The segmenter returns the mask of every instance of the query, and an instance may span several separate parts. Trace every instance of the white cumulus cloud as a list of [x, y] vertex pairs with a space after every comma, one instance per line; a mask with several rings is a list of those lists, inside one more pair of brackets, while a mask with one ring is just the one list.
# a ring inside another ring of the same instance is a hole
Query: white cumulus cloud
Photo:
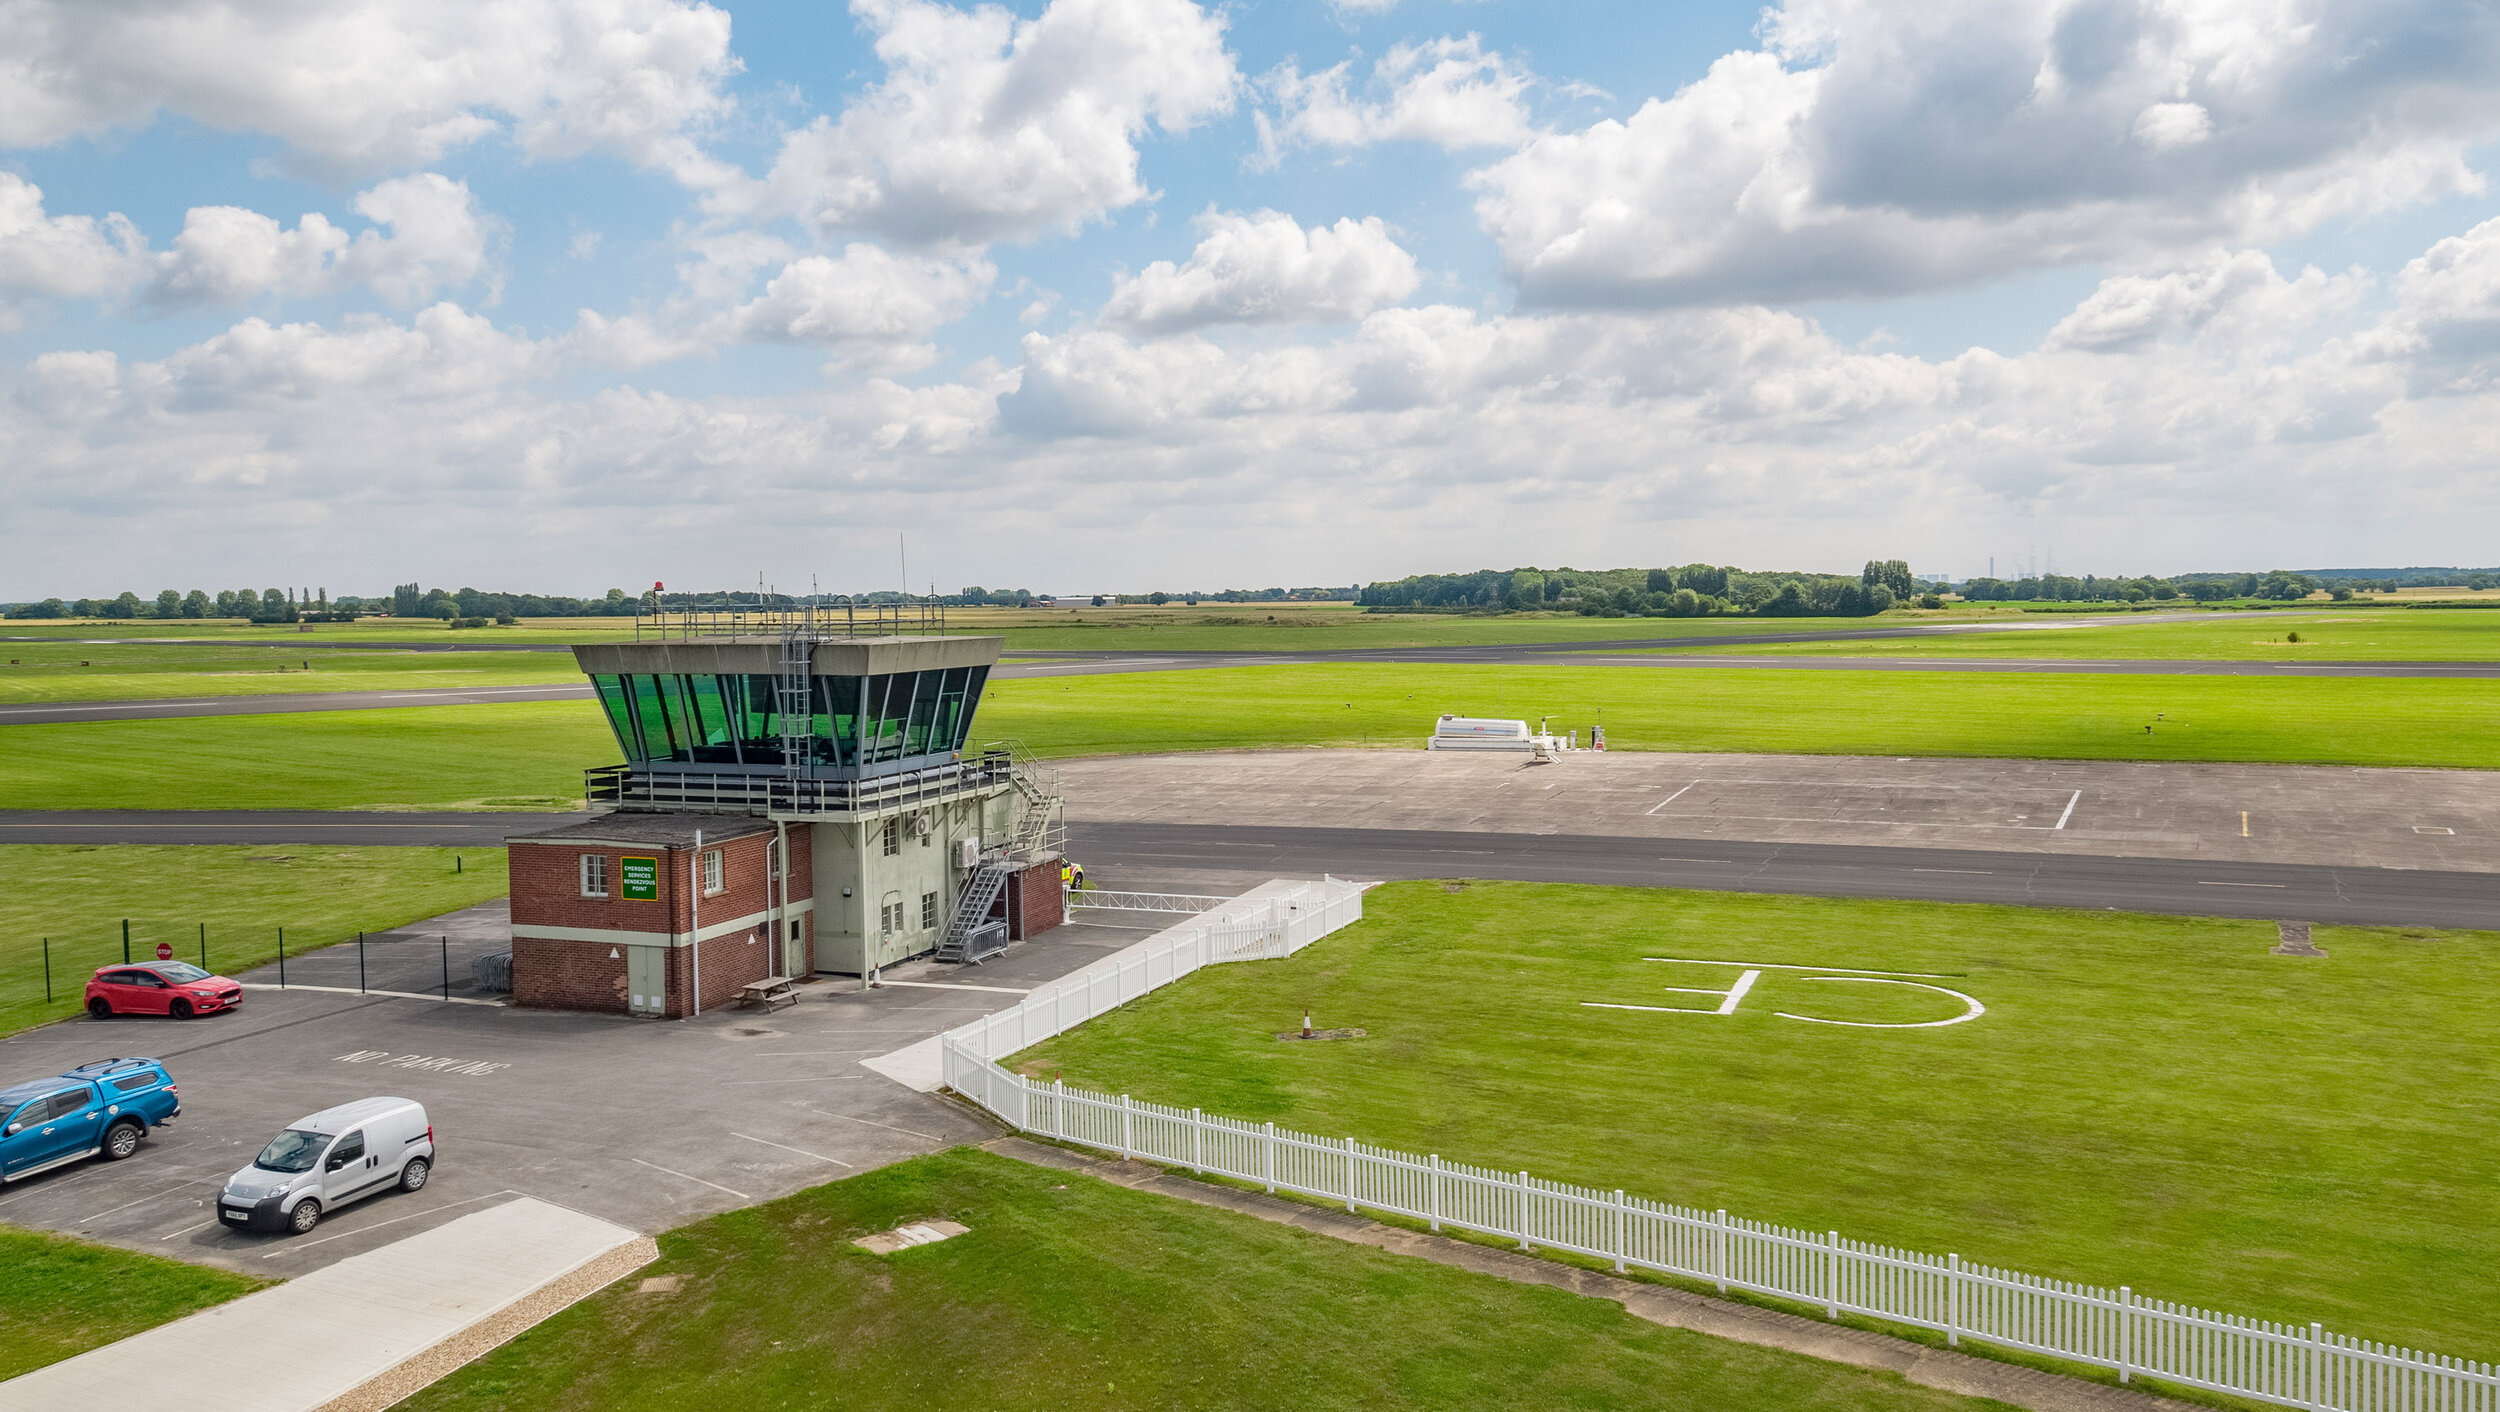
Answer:
[[0, 331], [14, 327], [24, 303], [41, 299], [109, 294], [127, 286], [142, 265], [146, 241], [128, 221], [117, 214], [101, 220], [83, 215], [47, 216], [42, 189], [13, 174], [0, 171]]
[[1796, 0], [1766, 16], [1766, 47], [1722, 56], [1700, 80], [1623, 118], [1541, 138], [1475, 175], [1479, 216], [1529, 301], [1577, 305], [1721, 303], [1906, 292], [1982, 282], [2016, 269], [2084, 260], [2156, 262], [2179, 250], [2271, 241], [2328, 219], [2482, 188], [2465, 154], [2500, 130], [2500, 16], [2470, 0], [2426, 0], [2392, 9], [2306, 0]]
[[2313, 266], [2286, 280], [2262, 250], [2221, 251], [2186, 267], [2156, 275], [2123, 275], [2109, 278], [2050, 331], [2043, 344], [2048, 348], [2106, 351], [2133, 349], [2160, 338], [2215, 336], [2237, 347], [2264, 349], [2276, 348], [2327, 314], [2350, 308], [2372, 283], [2365, 271], [2330, 276]]
[[791, 261], [767, 284], [762, 295], [737, 309], [727, 320], [726, 336], [742, 341], [800, 343], [832, 348], [915, 345], [980, 301], [996, 278], [996, 269], [983, 259], [958, 260], [894, 254], [867, 242], [853, 242], [838, 257], [808, 256]]
[[1428, 141], [1447, 150], [1518, 145], [1531, 134], [1524, 99], [1533, 79], [1498, 52], [1485, 50], [1478, 35], [1396, 44], [1373, 66], [1365, 90], [1356, 93], [1351, 59], [1306, 76], [1290, 61], [1267, 74], [1260, 83], [1278, 111], [1257, 114], [1264, 160], [1272, 164], [1285, 147], [1299, 145], [1351, 148], [1398, 140]]
[[832, 116], [789, 135], [761, 189], [724, 193], [717, 205], [797, 218], [822, 237], [855, 230], [907, 245], [967, 248], [1074, 228], [1149, 195], [1138, 174], [1139, 143], [1152, 127], [1174, 134], [1230, 107], [1239, 81], [1220, 18], [1188, 0], [1054, 0], [1029, 21], [993, 5], [965, 12], [930, 0], [854, 0], [853, 10], [871, 30], [887, 75]]
[[728, 13], [691, 0], [168, 0], [105, 4], [77, 0], [11, 0], [0, 8], [0, 145], [31, 146], [147, 125], [161, 112], [178, 113], [217, 130], [266, 134], [286, 143], [296, 163], [324, 177], [352, 176], [431, 162], [460, 146], [504, 130], [533, 156], [564, 156], [599, 150], [649, 165], [701, 166], [685, 134], [726, 109], [721, 85], [733, 71]]
[[1411, 295], [1421, 280], [1413, 256], [1392, 239], [1380, 218], [1346, 219], [1305, 230], [1291, 216], [1264, 210], [1251, 216], [1210, 212], [1199, 221], [1204, 234], [1186, 264], [1157, 260], [1135, 275], [1120, 279], [1100, 315], [1106, 325], [1156, 335], [1221, 323], [1282, 324], [1354, 320]]
[[429, 299], [439, 288], [463, 286], [481, 275], [488, 261], [488, 229], [466, 184], [430, 172], [381, 183], [355, 197], [352, 208], [380, 227], [351, 236], [318, 213], [306, 213], [291, 231], [266, 214], [231, 206], [191, 208], [170, 250], [160, 255], [145, 297], [163, 307], [223, 307], [267, 296], [289, 298], [332, 293], [363, 283], [391, 302], [410, 306]]

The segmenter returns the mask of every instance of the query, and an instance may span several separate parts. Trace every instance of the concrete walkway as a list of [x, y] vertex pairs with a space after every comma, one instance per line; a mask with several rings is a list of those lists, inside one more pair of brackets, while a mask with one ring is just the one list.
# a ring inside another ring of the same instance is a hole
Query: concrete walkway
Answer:
[[607, 1222], [525, 1196], [265, 1290], [0, 1383], [0, 1412], [85, 1412], [114, 1407], [177, 1407], [197, 1412], [377, 1412], [657, 1257], [653, 1240]]
[[1617, 1302], [1637, 1317], [1659, 1324], [1859, 1367], [1895, 1372], [1911, 1383], [2042, 1412], [2205, 1412], [2201, 1407], [2136, 1391], [1930, 1347], [1890, 1336], [1570, 1266], [1552, 1260], [1386, 1225], [1356, 1215], [1176, 1176], [1150, 1164], [1097, 1158], [1009, 1135], [982, 1145], [988, 1151], [1040, 1166], [1090, 1175], [1122, 1186], [1205, 1205], [1522, 1284], [1535, 1284]]

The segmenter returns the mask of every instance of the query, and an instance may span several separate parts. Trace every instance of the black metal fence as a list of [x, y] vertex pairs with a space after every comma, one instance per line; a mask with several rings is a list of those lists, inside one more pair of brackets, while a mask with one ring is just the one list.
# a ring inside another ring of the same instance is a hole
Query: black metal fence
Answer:
[[[488, 999], [509, 985], [490, 962], [482, 984], [480, 958], [509, 950], [508, 937], [408, 931], [357, 933], [347, 938], [276, 927], [244, 933], [224, 928], [213, 933], [206, 923], [167, 924], [125, 920], [105, 935], [39, 938], [40, 998], [46, 1010], [83, 1003], [86, 984], [101, 968], [176, 960], [232, 977], [250, 987], [313, 989], [445, 999]], [[0, 995], [0, 1009], [15, 1009], [36, 999], [36, 986], [10, 985], [17, 994]]]

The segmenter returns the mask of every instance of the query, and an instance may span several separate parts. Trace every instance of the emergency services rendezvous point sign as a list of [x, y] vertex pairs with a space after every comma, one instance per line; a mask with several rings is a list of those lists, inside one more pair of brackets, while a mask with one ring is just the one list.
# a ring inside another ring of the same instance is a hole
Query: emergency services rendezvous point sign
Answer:
[[656, 857], [638, 857], [628, 856], [620, 859], [620, 872], [623, 898], [627, 900], [657, 900], [659, 864]]

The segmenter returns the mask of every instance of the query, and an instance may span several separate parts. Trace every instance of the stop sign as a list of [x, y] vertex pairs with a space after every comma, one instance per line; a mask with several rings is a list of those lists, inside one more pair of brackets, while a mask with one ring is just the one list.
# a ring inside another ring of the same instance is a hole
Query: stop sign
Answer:
[[157, 960], [164, 961], [173, 959], [174, 950], [169, 942], [158, 942], [156, 949]]

